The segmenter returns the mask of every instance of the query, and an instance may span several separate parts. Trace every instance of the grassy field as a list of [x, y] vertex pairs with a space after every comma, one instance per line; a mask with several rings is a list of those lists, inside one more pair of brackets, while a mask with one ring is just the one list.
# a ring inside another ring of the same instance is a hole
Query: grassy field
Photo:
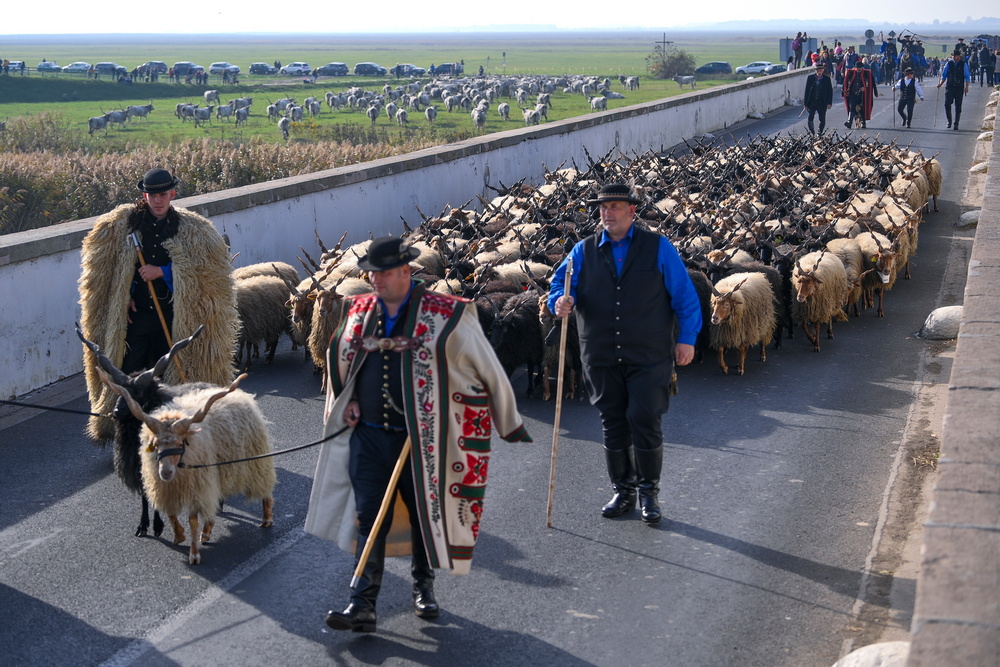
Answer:
[[[679, 94], [676, 82], [646, 79], [646, 60], [662, 33], [611, 33], [407, 35], [183, 36], [67, 36], [57, 39], [21, 38], [16, 47], [0, 45], [6, 51], [1, 57], [23, 60], [32, 68], [44, 58], [64, 65], [80, 59], [91, 63], [110, 60], [130, 68], [149, 60], [176, 61], [189, 60], [205, 66], [220, 59], [238, 64], [246, 71], [252, 61], [289, 63], [301, 59], [316, 67], [331, 61], [354, 62], [373, 60], [389, 67], [401, 61], [428, 67], [433, 63], [464, 61], [470, 75], [482, 65], [487, 74], [590, 75], [615, 78], [618, 74], [643, 76], [640, 90], [626, 93], [625, 100], [609, 100], [609, 109]], [[0, 78], [0, 116], [15, 124], [19, 118], [57, 110], [69, 131], [81, 131], [85, 144], [101, 150], [122, 150], [129, 142], [172, 143], [188, 139], [212, 138], [239, 141], [249, 139], [281, 141], [281, 133], [263, 116], [267, 103], [287, 95], [300, 101], [308, 96], [322, 97], [326, 91], [340, 92], [353, 85], [372, 90], [401, 83], [393, 77], [321, 77], [316, 84], [306, 84], [298, 77], [241, 75], [240, 86], [223, 85], [219, 76], [211, 77], [208, 86], [164, 83], [122, 85], [105, 80], [93, 81], [80, 74], [31, 73]], [[711, 60], [728, 60], [735, 67], [750, 60], [776, 57], [778, 38], [746, 38], [729, 36], [723, 39], [701, 36], [675, 40], [675, 45], [693, 55], [698, 65]], [[237, 129], [230, 123], [216, 121], [199, 129], [172, 116], [177, 103], [202, 101], [205, 89], [219, 88], [224, 101], [241, 95], [255, 97], [248, 126]], [[443, 142], [464, 138], [474, 131], [468, 113], [440, 114], [433, 128], [421, 114], [411, 114], [409, 128], [399, 128], [383, 116], [378, 123], [388, 141], [423, 132]], [[345, 126], [371, 126], [362, 113], [324, 111], [321, 116], [293, 127], [293, 140], [342, 139]], [[146, 122], [139, 121], [104, 135], [87, 136], [87, 119], [108, 110], [152, 101], [156, 109]], [[555, 94], [548, 120], [558, 120], [590, 112], [587, 100], [580, 95]], [[486, 132], [517, 127], [521, 116], [515, 107], [510, 122], [502, 122], [494, 111], [489, 117]], [[732, 78], [701, 82], [702, 87], [736, 80]], [[616, 81], [611, 89], [622, 92]]]

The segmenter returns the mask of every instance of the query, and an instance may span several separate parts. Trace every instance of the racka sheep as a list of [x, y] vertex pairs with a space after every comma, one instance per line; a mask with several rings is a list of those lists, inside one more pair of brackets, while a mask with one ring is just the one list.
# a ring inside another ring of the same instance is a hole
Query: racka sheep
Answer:
[[843, 263], [835, 254], [824, 251], [810, 253], [796, 261], [792, 277], [792, 288], [796, 296], [792, 303], [792, 317], [796, 323], [801, 324], [815, 351], [820, 352], [819, 331], [821, 323], [827, 323], [827, 334], [830, 339], [834, 338], [832, 323], [834, 318], [844, 318], [843, 307], [850, 287]]
[[726, 348], [733, 347], [739, 350], [737, 373], [742, 376], [745, 372], [745, 361], [747, 349], [752, 345], [761, 344], [761, 362], [766, 361], [766, 347], [771, 342], [776, 326], [775, 311], [776, 297], [766, 276], [760, 272], [735, 273], [720, 280], [713, 288], [710, 340], [711, 346], [717, 349], [719, 365], [723, 372], [729, 374], [724, 357]]
[[[168, 514], [174, 526], [176, 545], [185, 539], [184, 530], [176, 518], [183, 510], [188, 510], [191, 535], [188, 561], [192, 566], [201, 563], [200, 544], [210, 540], [219, 505], [227, 495], [242, 494], [248, 498], [262, 500], [262, 527], [271, 527], [273, 520], [273, 490], [277, 480], [272, 458], [263, 458], [226, 465], [215, 464], [271, 453], [271, 446], [264, 419], [252, 395], [236, 389], [246, 374], [240, 376], [227, 388], [210, 386], [178, 396], [150, 414], [145, 413], [124, 387], [115, 384], [100, 370], [102, 380], [116, 393], [124, 398], [134, 416], [145, 424], [141, 433], [143, 482], [153, 507]], [[216, 402], [224, 398], [213, 411], [208, 412]], [[199, 520], [205, 523], [199, 532]]]

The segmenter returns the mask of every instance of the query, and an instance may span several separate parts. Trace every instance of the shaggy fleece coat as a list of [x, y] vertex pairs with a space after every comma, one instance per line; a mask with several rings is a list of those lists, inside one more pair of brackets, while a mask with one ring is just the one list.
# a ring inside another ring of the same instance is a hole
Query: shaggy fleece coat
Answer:
[[[225, 387], [234, 379], [233, 360], [238, 321], [229, 252], [221, 236], [209, 220], [189, 210], [176, 208], [180, 220], [178, 233], [163, 243], [173, 262], [174, 312], [172, 335], [174, 341], [190, 336], [202, 323], [206, 326], [200, 337], [176, 356], [189, 382], [202, 381]], [[83, 271], [79, 281], [82, 329], [85, 337], [99, 345], [104, 354], [119, 368], [124, 358], [130, 288], [138, 255], [128, 239], [128, 217], [135, 209], [135, 204], [125, 204], [100, 217], [84, 240], [81, 254]], [[118, 397], [101, 382], [98, 376], [96, 355], [84, 345], [84, 369], [92, 411], [99, 414], [110, 414]], [[87, 434], [98, 442], [113, 440], [114, 427], [111, 419], [90, 417]], [[165, 374], [165, 383], [177, 384], [182, 381], [173, 362]]]
[[[413, 288], [404, 335], [423, 339], [418, 350], [402, 352], [403, 409], [412, 446], [410, 454], [423, 539], [432, 567], [452, 569], [456, 574], [468, 574], [484, 507], [491, 436], [494, 426], [503, 440], [531, 442], [517, 411], [514, 394], [506, 375], [480, 327], [474, 305], [467, 300], [431, 292], [419, 284]], [[308, 533], [336, 542], [341, 548], [353, 553], [357, 535], [355, 501], [348, 469], [350, 430], [323, 445], [318, 461], [305, 526]], [[327, 396], [324, 435], [329, 436], [344, 426], [345, 405], [353, 398], [356, 376], [367, 353], [353, 350], [350, 341], [376, 332], [378, 308], [376, 295], [370, 293], [347, 300], [348, 311], [330, 347], [328, 360], [331, 373]], [[403, 504], [397, 501], [387, 545], [387, 555], [407, 555], [410, 547], [410, 526]]]

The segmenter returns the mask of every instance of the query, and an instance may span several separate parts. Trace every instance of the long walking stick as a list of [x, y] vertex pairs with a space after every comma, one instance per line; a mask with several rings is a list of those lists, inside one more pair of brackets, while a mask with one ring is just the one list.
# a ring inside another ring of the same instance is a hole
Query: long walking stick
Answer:
[[411, 440], [408, 436], [393, 470], [383, 498], [382, 503], [371, 530], [368, 536], [357, 566], [351, 581], [350, 588], [356, 590], [361, 577], [388, 510], [393, 501], [398, 482], [409, 455], [411, 447]]
[[[547, 508], [547, 527], [552, 527], [552, 514], [559, 432], [562, 405], [565, 357], [569, 324], [568, 315], [561, 324], [559, 356], [557, 367], [557, 385], [556, 406], [553, 431], [550, 470], [549, 490]], [[572, 259], [568, 258], [566, 267], [563, 296], [569, 294], [572, 284], [573, 266]]]
[[891, 112], [893, 119], [893, 128], [896, 124], [895, 118], [897, 113], [895, 101], [895, 87], [893, 87], [892, 92], [892, 107]]
[[936, 96], [934, 114], [934, 119], [933, 126], [936, 128], [937, 119], [939, 103], [940, 93], [940, 87], [936, 87]]
[[[153, 286], [152, 281], [146, 281], [156, 311], [162, 326], [168, 346], [172, 347], [173, 343], [171, 334], [163, 313]], [[141, 266], [145, 266], [146, 262], [137, 235], [133, 231], [129, 237], [136, 251]], [[175, 356], [174, 361], [182, 382], [186, 384], [187, 380], [185, 374], [180, 364], [179, 358]]]

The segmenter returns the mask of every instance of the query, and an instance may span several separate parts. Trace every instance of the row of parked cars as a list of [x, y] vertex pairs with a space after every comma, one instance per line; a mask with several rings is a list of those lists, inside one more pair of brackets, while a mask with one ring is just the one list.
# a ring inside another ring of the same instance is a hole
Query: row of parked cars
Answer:
[[[773, 64], [768, 61], [755, 61], [736, 68], [735, 73], [739, 75], [761, 74], [766, 75], [775, 74], [788, 70], [784, 64]], [[695, 73], [705, 75], [714, 75], [733, 74], [733, 67], [727, 62], [719, 61], [712, 61], [695, 69]]]
[[[277, 68], [270, 64], [261, 62], [252, 63], [249, 67], [249, 73], [255, 75], [268, 75], [279, 74], [291, 76], [307, 76], [314, 73], [318, 76], [346, 76], [351, 72], [347, 64], [340, 62], [331, 62], [314, 69], [307, 62], [297, 61]], [[128, 69], [114, 62], [102, 62], [92, 65], [88, 62], [78, 61], [62, 67], [51, 61], [44, 61], [37, 66], [37, 72], [48, 72], [87, 73], [92, 69], [102, 75], [119, 75], [128, 73]], [[403, 77], [422, 76], [428, 73], [426, 69], [409, 63], [397, 65], [389, 69], [373, 62], [362, 62], [356, 64], [353, 71], [356, 76], [381, 76], [391, 74]], [[207, 71], [203, 66], [187, 61], [181, 61], [174, 64], [172, 68], [176, 76], [187, 76]], [[211, 63], [207, 70], [209, 75], [221, 75], [225, 72], [232, 76], [242, 72], [239, 66], [223, 61]], [[142, 71], [166, 75], [170, 69], [164, 61], [149, 61], [138, 67]], [[459, 74], [464, 70], [459, 63], [444, 63], [434, 68], [436, 74]]]

